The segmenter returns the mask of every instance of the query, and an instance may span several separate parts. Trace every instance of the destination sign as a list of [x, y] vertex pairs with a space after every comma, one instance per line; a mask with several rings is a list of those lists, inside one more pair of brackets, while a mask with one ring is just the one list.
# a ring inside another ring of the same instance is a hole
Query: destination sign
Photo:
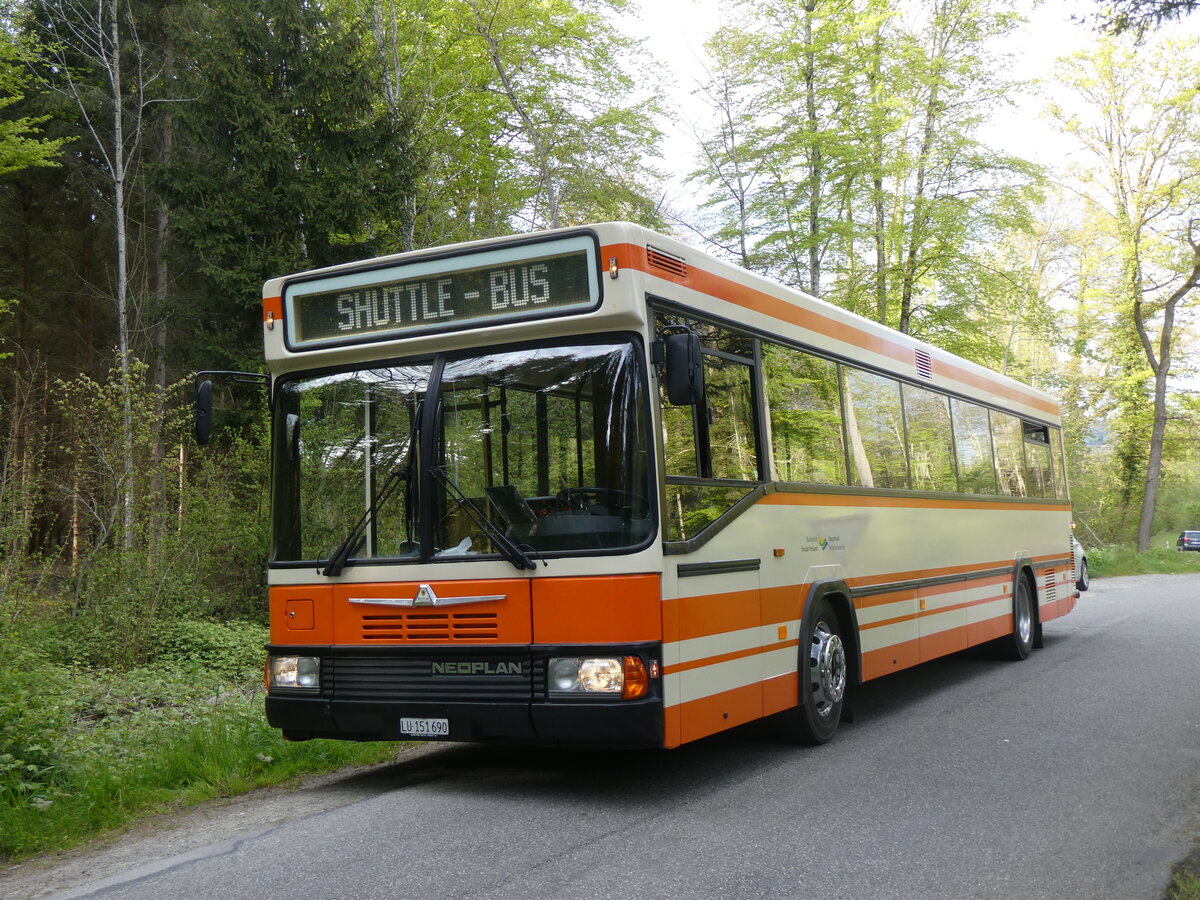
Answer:
[[481, 326], [508, 319], [541, 316], [591, 309], [599, 299], [593, 241], [587, 235], [438, 260], [424, 261], [289, 284], [284, 297], [290, 346], [299, 350], [360, 339], [379, 339], [429, 331]]

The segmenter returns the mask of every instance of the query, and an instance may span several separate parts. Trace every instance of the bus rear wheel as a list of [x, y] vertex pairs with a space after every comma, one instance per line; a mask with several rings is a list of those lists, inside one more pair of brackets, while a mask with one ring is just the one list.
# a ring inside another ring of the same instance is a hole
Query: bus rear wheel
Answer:
[[824, 597], [814, 604], [805, 620], [798, 655], [798, 705], [780, 714], [779, 720], [784, 736], [794, 742], [813, 745], [826, 743], [834, 736], [841, 717], [849, 671], [845, 647], [841, 634], [841, 625], [831, 604]]
[[1028, 657], [1034, 645], [1037, 627], [1033, 606], [1032, 596], [1027, 579], [1018, 575], [1013, 594], [1013, 633], [1004, 643], [1007, 656], [1014, 660], [1022, 660]]

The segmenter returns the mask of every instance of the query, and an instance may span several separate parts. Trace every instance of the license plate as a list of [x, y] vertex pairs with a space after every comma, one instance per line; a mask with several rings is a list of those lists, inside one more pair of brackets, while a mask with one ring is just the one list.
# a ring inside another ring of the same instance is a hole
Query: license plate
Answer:
[[401, 718], [400, 730], [403, 735], [422, 738], [449, 737], [449, 721], [445, 718]]

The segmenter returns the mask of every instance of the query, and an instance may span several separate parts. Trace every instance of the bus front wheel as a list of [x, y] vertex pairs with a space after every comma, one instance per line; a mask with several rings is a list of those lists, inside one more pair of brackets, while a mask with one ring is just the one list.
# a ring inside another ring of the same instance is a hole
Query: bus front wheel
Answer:
[[841, 625], [829, 600], [821, 598], [813, 605], [804, 621], [798, 656], [798, 705], [780, 714], [780, 722], [785, 737], [797, 743], [822, 745], [833, 737], [840, 721], [849, 672], [845, 647], [841, 634]]

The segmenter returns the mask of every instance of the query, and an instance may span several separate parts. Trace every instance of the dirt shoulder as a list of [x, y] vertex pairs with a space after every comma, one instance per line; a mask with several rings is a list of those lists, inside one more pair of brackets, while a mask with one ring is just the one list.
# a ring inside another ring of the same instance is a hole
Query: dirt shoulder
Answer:
[[260, 790], [242, 796], [164, 812], [128, 828], [72, 850], [40, 856], [0, 870], [0, 897], [16, 899], [55, 896], [76, 896], [171, 865], [180, 858], [216, 844], [233, 842], [273, 829], [297, 817], [339, 808], [378, 793], [380, 787], [367, 776], [429, 752], [426, 746], [402, 747], [395, 761], [368, 767], [357, 767]]

